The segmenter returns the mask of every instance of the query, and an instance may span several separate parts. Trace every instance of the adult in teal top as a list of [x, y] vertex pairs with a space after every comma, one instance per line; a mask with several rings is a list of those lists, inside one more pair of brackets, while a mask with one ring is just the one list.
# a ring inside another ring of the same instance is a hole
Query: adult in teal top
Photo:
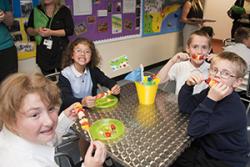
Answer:
[[13, 16], [12, 14], [10, 5], [8, 0], [1, 0], [0, 3], [0, 50], [0, 82], [6, 78], [9, 74], [17, 72], [18, 68], [17, 51], [13, 41], [13, 39], [8, 29], [12, 24], [13, 22]]

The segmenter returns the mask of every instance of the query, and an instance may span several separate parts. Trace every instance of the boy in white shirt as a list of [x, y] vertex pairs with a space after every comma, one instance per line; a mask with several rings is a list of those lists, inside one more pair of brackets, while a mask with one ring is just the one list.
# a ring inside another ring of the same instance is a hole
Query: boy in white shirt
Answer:
[[[186, 53], [178, 53], [168, 61], [166, 65], [159, 71], [158, 76], [159, 77], [161, 81], [160, 83], [164, 83], [170, 80], [175, 80], [176, 82], [176, 87], [175, 94], [178, 94], [180, 89], [190, 75], [194, 73], [201, 73], [205, 76], [209, 76], [208, 75], [209, 64], [204, 60], [208, 58], [208, 55], [211, 49], [211, 41], [207, 33], [203, 31], [199, 30], [197, 30], [191, 34], [187, 42], [186, 49]], [[198, 93], [202, 90], [208, 87], [205, 83], [201, 83], [201, 84], [195, 86], [194, 89], [194, 94]]]

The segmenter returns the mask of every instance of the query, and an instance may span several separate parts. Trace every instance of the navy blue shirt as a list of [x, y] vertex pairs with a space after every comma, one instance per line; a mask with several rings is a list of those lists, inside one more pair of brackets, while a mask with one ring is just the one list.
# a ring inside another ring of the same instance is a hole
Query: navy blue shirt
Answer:
[[204, 90], [200, 93], [192, 96], [193, 86], [189, 86], [185, 84], [180, 91], [178, 98], [180, 112], [189, 113], [191, 114], [188, 129], [188, 134], [195, 139], [200, 141], [201, 146], [206, 153], [210, 156], [216, 159], [220, 160], [233, 167], [245, 167], [248, 159], [247, 156], [249, 150], [247, 136], [247, 123], [246, 110], [244, 105], [241, 101], [239, 96], [235, 91], [223, 99], [217, 102], [210, 99], [207, 96], [209, 88]]

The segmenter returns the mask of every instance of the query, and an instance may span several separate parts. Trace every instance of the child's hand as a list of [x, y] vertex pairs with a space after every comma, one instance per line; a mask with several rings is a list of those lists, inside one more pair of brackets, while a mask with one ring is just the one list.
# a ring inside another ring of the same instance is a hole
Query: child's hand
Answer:
[[77, 118], [77, 112], [74, 111], [75, 108], [74, 108], [76, 104], [77, 103], [74, 103], [71, 105], [63, 111], [66, 116], [73, 121], [75, 121]]
[[214, 56], [215, 56], [217, 55], [212, 53], [207, 56], [207, 61], [210, 62]]
[[116, 84], [117, 85], [114, 85], [111, 89], [111, 93], [115, 95], [121, 94], [120, 93], [120, 86]]
[[221, 100], [225, 97], [227, 96], [233, 92], [233, 88], [232, 87], [228, 87], [228, 86], [220, 82], [221, 83], [216, 84], [215, 86], [211, 87], [208, 93], [207, 97], [217, 102], [217, 101]]
[[92, 96], [86, 96], [86, 97], [82, 99], [82, 105], [87, 106], [85, 107], [91, 108], [95, 107], [95, 105], [96, 97]]
[[188, 54], [189, 53], [180, 52], [176, 54], [172, 59], [175, 63], [181, 62], [182, 61], [186, 61], [190, 59], [190, 58]]
[[104, 162], [106, 158], [106, 149], [104, 144], [99, 141], [92, 141], [90, 144], [90, 145], [87, 151], [85, 156], [84, 163], [85, 167], [102, 167]]
[[195, 72], [197, 73], [192, 73], [189, 77], [186, 82], [187, 85], [191, 86], [199, 84], [206, 79], [204, 77], [200, 72]]

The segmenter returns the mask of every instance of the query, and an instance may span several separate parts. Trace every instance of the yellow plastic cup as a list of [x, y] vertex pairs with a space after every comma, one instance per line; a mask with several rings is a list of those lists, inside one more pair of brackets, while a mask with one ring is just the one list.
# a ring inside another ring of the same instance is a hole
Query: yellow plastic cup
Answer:
[[[157, 78], [153, 80], [154, 84], [150, 85], [144, 84], [139, 82], [135, 82], [137, 93], [139, 101], [140, 104], [149, 105], [154, 104], [155, 98], [160, 80], [161, 79]], [[145, 76], [144, 79], [144, 81], [147, 80], [147, 76]]]

